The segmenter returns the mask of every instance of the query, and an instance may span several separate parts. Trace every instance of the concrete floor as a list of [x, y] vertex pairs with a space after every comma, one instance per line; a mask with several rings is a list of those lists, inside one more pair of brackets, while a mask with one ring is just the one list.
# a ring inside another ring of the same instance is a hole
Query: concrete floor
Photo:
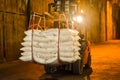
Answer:
[[[45, 74], [45, 72], [43, 66], [38, 64], [34, 64], [29, 62], [15, 61], [2, 64], [0, 64], [0, 80], [120, 80], [120, 41], [118, 40], [110, 41], [98, 44], [95, 44], [91, 46], [92, 63], [92, 65], [93, 73], [92, 71], [91, 68], [85, 70], [83, 75], [75, 75], [68, 71], [64, 72], [56, 73], [52, 75]], [[92, 73], [91, 75], [91, 71]]]
[[91, 76], [91, 80], [120, 80], [120, 40], [113, 40], [111, 41], [106, 42], [96, 45], [92, 46], [92, 51], [91, 49], [92, 57], [92, 64], [93, 72]]

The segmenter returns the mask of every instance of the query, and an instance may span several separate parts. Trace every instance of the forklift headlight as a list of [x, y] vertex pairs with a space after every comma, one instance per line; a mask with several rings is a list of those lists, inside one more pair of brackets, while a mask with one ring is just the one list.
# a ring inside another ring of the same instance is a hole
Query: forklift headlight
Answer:
[[73, 21], [77, 21], [78, 23], [82, 23], [83, 21], [83, 17], [81, 16], [75, 16], [77, 17], [73, 17]]
[[83, 22], [83, 17], [81, 16], [77, 16], [77, 20], [79, 23]]

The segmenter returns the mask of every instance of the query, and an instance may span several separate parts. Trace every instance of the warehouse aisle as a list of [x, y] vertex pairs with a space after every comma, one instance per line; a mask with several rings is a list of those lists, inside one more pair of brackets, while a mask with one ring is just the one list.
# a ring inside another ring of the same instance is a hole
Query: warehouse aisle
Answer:
[[91, 80], [120, 80], [120, 40], [113, 40], [106, 42], [92, 46], [92, 51], [91, 49], [92, 55], [92, 64], [93, 72], [91, 76]]
[[[119, 59], [120, 53], [120, 41], [118, 40], [111, 40], [113, 41], [103, 42], [105, 43], [96, 44], [92, 45], [91, 49], [92, 57], [92, 68], [88, 69], [85, 70], [84, 74], [80, 76], [81, 75], [73, 75], [71, 72], [67, 71], [65, 73], [65, 71], [58, 73], [56, 72], [55, 74], [51, 75], [45, 74], [45, 72], [43, 66], [38, 64], [34, 64], [30, 62], [23, 62], [18, 60], [18, 61], [9, 62], [9, 63], [0, 64], [0, 80], [120, 80], [120, 67], [119, 69], [120, 63], [120, 57]], [[93, 73], [91, 70], [93, 69]], [[91, 71], [92, 73], [91, 75]]]

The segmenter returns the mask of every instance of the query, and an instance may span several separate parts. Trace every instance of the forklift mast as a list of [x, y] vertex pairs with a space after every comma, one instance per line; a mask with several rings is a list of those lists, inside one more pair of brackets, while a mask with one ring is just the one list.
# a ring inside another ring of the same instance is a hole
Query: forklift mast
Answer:
[[75, 15], [73, 14], [77, 13], [78, 9], [78, 5], [76, 1], [74, 0], [54, 0], [54, 3], [52, 3], [48, 4], [48, 12], [51, 13], [51, 7], [54, 7], [54, 11], [59, 13], [63, 13], [69, 15]]

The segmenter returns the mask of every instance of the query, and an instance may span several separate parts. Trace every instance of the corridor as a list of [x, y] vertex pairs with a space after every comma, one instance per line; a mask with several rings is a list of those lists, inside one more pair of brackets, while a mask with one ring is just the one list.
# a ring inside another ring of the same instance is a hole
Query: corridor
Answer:
[[81, 75], [77, 75], [73, 74], [70, 72], [69, 71], [67, 72], [64, 71], [59, 73], [56, 73], [52, 75], [45, 74], [45, 72], [43, 66], [38, 64], [34, 64], [29, 62], [15, 61], [2, 64], [0, 64], [0, 80], [120, 80], [120, 48], [120, 41], [118, 40], [112, 40], [107, 42], [96, 44], [92, 44], [91, 48], [92, 62], [92, 70], [90, 69], [83, 70], [86, 71]]

